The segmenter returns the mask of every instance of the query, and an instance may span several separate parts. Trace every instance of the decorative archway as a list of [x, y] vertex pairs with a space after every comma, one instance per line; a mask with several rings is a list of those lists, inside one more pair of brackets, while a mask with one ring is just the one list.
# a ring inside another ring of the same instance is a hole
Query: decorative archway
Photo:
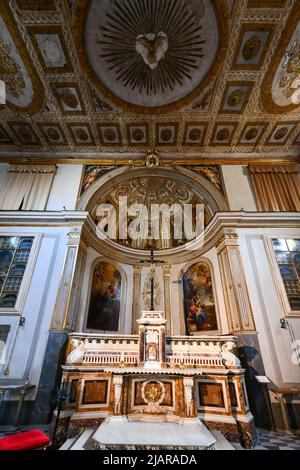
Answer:
[[[213, 183], [200, 174], [183, 167], [172, 167], [162, 166], [155, 168], [124, 166], [108, 172], [98, 179], [85, 190], [78, 202], [77, 209], [90, 212], [90, 217], [88, 223], [89, 235], [92, 239], [93, 246], [96, 250], [106, 254], [109, 258], [131, 264], [136, 264], [136, 260], [148, 257], [149, 251], [152, 247], [160, 258], [173, 263], [195, 258], [195, 253], [187, 254], [185, 243], [175, 246], [162, 247], [134, 246], [109, 239], [101, 240], [97, 237], [96, 232], [97, 221], [95, 217], [97, 204], [107, 202], [114, 203], [117, 195], [125, 188], [131, 199], [134, 188], [138, 191], [138, 201], [149, 203], [151, 198], [147, 201], [142, 198], [149, 193], [149, 187], [158, 200], [154, 203], [165, 202], [165, 198], [170, 199], [171, 203], [177, 201], [182, 204], [193, 201], [204, 205], [205, 209], [206, 225], [210, 222], [215, 213], [228, 211], [228, 205], [224, 196]], [[204, 252], [203, 245], [195, 248], [198, 255]], [[167, 196], [168, 189], [172, 189], [173, 193], [170, 198], [170, 190]], [[157, 184], [163, 189], [157, 190]]]

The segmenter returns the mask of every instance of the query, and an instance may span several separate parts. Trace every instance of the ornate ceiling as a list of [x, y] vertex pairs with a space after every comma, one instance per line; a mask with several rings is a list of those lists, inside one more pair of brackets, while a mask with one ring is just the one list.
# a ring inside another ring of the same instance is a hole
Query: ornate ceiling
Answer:
[[141, 158], [151, 146], [157, 148], [162, 157], [185, 160], [198, 159], [212, 161], [277, 161], [296, 161], [300, 151], [300, 9], [299, 0], [0, 0], [0, 78], [6, 82], [7, 104], [0, 112], [0, 160], [5, 161], [40, 160], [100, 162], [115, 159]]

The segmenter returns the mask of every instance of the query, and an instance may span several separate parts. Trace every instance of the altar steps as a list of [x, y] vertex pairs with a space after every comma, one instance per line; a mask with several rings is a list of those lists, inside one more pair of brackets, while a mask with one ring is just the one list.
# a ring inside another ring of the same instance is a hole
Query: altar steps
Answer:
[[236, 449], [224, 436], [220, 431], [214, 430], [211, 429], [210, 431], [213, 436], [215, 437], [216, 441], [215, 446], [215, 450], [223, 450], [221, 451], [230, 450], [236, 450]]

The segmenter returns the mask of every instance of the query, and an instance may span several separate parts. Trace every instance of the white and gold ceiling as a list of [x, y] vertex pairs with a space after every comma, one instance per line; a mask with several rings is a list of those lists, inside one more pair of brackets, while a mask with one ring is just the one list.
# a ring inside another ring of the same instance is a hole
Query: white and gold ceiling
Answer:
[[79, 161], [87, 162], [124, 158], [138, 158], [150, 148], [156, 148], [163, 157], [178, 159], [200, 158], [204, 160], [296, 161], [300, 154], [300, 0], [0, 0], [0, 78], [6, 83], [7, 104], [0, 112], [0, 160]]

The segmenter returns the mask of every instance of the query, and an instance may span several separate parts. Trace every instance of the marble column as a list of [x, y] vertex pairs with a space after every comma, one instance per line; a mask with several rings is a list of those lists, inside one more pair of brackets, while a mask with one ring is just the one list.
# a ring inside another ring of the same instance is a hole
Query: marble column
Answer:
[[238, 235], [234, 233], [223, 234], [216, 246], [217, 250], [223, 289], [228, 322], [230, 333], [245, 331], [255, 331], [253, 316], [244, 271], [238, 243]]
[[123, 381], [123, 375], [117, 375], [113, 377], [114, 393], [114, 414], [116, 415], [120, 415], [121, 413], [121, 400]]
[[171, 298], [170, 285], [170, 274], [171, 266], [169, 265], [164, 265], [163, 267], [163, 271], [164, 293], [164, 312], [167, 323], [166, 333], [168, 334], [172, 334], [172, 324], [171, 309], [170, 302]]
[[141, 294], [141, 280], [142, 266], [138, 265], [134, 265], [133, 280], [133, 293], [132, 316], [132, 334], [138, 334], [139, 329], [138, 328], [137, 320], [140, 318], [141, 314], [141, 304], [140, 300]]
[[183, 380], [184, 390], [185, 396], [186, 412], [186, 416], [189, 418], [194, 417], [193, 404], [193, 390], [194, 382], [193, 378], [189, 377], [184, 377]]

